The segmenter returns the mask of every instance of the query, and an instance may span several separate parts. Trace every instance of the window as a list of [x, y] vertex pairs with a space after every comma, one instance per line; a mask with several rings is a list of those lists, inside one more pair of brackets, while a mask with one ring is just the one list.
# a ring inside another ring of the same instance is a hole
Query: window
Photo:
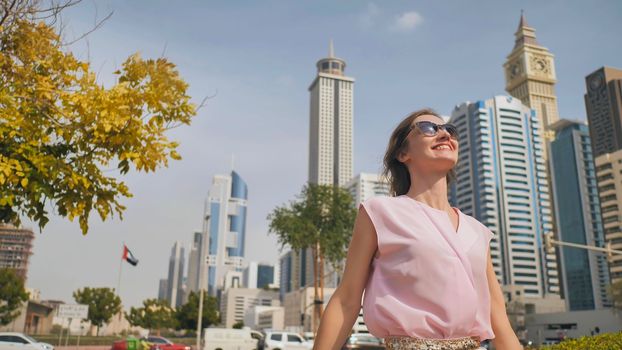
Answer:
[[272, 334], [270, 338], [271, 340], [280, 341], [281, 341], [282, 337], [282, 335], [280, 334]]
[[302, 343], [302, 339], [299, 336], [291, 334], [287, 334], [288, 342], [291, 342]]

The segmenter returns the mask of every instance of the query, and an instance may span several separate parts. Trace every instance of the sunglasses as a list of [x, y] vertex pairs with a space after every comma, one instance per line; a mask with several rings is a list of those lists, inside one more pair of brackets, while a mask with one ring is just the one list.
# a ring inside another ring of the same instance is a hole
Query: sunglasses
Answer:
[[454, 125], [449, 123], [443, 124], [437, 124], [430, 121], [420, 121], [415, 123], [409, 127], [401, 143], [403, 144], [410, 132], [416, 127], [420, 130], [423, 135], [428, 136], [437, 136], [439, 129], [445, 130], [449, 134], [452, 139], [458, 140], [459, 138], [457, 127]]

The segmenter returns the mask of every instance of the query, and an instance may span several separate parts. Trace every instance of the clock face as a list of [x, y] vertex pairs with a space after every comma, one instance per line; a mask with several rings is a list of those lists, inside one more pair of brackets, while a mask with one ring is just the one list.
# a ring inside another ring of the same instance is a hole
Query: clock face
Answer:
[[533, 57], [531, 61], [531, 66], [534, 71], [538, 73], [549, 73], [549, 65], [548, 61], [544, 58], [540, 57]]
[[513, 78], [519, 75], [521, 70], [520, 67], [519, 63], [513, 63], [509, 68], [510, 78]]
[[602, 84], [603, 80], [601, 75], [599, 74], [597, 74], [590, 78], [590, 80], [589, 84], [591, 89], [594, 90], [598, 89]]

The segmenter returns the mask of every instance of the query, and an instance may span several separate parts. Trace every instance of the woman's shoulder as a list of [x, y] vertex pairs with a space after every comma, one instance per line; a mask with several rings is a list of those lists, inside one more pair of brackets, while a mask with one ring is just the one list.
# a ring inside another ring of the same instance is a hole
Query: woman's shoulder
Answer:
[[468, 214], [466, 214], [462, 212], [463, 216], [465, 217], [472, 227], [476, 228], [477, 230], [482, 232], [490, 238], [492, 238], [493, 235], [494, 237], [494, 233], [483, 223], [476, 218]]
[[381, 195], [382, 196], [377, 196], [371, 197], [361, 202], [361, 205], [365, 207], [366, 209], [370, 209], [379, 206], [383, 206], [390, 205], [396, 203], [399, 199], [399, 197], [395, 197], [391, 196]]

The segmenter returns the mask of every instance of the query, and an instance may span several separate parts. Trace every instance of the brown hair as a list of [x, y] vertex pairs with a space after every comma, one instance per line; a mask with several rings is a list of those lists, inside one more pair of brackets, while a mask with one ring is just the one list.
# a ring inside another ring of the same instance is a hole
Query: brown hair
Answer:
[[[410, 174], [406, 165], [398, 160], [398, 155], [406, 150], [408, 146], [408, 141], [406, 138], [414, 119], [422, 115], [432, 115], [443, 119], [436, 111], [427, 108], [413, 112], [400, 122], [391, 135], [383, 162], [384, 168], [382, 174], [385, 179], [389, 182], [391, 195], [396, 196], [403, 195], [407, 193], [411, 185]], [[455, 179], [455, 170], [453, 167], [446, 175], [447, 185]]]

